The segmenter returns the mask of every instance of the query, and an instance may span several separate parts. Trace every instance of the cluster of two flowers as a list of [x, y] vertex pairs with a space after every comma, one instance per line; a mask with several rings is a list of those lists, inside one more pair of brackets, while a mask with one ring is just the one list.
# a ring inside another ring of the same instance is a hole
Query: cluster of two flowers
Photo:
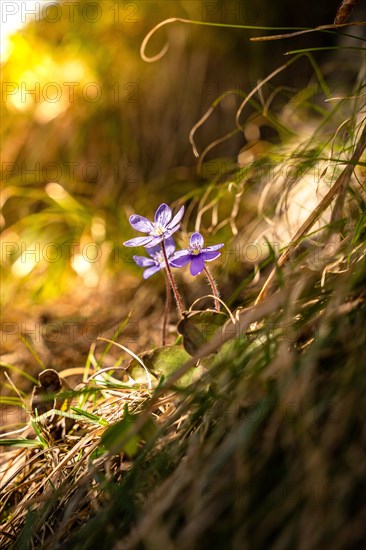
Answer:
[[[148, 234], [144, 237], [137, 237], [124, 242], [124, 245], [129, 247], [144, 246], [150, 257], [140, 256], [132, 256], [138, 266], [145, 268], [143, 276], [146, 279], [162, 269], [166, 269], [171, 284], [180, 310], [179, 298], [176, 294], [176, 289], [170, 267], [181, 268], [190, 263], [190, 271], [193, 276], [198, 275], [204, 270], [209, 279], [212, 287], [214, 283], [204, 263], [214, 260], [220, 256], [219, 249], [225, 245], [220, 244], [204, 247], [204, 240], [201, 234], [196, 232], [191, 236], [189, 245], [187, 249], [177, 251], [172, 234], [178, 230], [184, 213], [183, 206], [174, 217], [169, 206], [163, 202], [156, 211], [153, 222], [144, 217], [135, 214], [130, 216], [129, 220], [132, 227], [139, 232]], [[213, 292], [217, 297], [217, 289], [213, 287]]]
[[191, 274], [195, 276], [201, 273], [205, 267], [204, 262], [215, 260], [221, 253], [217, 251], [224, 246], [224, 243], [210, 246], [204, 248], [204, 240], [201, 234], [197, 232], [193, 233], [190, 239], [190, 244], [188, 248], [184, 250], [176, 251], [176, 247], [173, 239], [172, 234], [177, 231], [184, 213], [184, 206], [180, 209], [173, 219], [170, 207], [165, 204], [161, 204], [155, 213], [154, 222], [149, 221], [147, 218], [137, 215], [131, 215], [129, 221], [133, 228], [139, 232], [148, 233], [147, 237], [138, 237], [124, 242], [124, 246], [145, 246], [146, 250], [150, 257], [138, 256], [132, 256], [138, 266], [147, 268], [143, 275], [145, 279], [166, 267], [163, 249], [164, 244], [169, 266], [176, 268], [181, 268], [191, 262], [190, 270]]

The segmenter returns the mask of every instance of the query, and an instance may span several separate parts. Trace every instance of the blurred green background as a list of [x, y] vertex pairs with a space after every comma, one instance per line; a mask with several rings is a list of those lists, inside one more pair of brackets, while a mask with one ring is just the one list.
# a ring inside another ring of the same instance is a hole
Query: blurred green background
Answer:
[[[289, 58], [282, 55], [290, 48], [335, 44], [334, 35], [314, 34], [287, 41], [251, 43], [249, 37], [272, 33], [267, 31], [173, 23], [159, 30], [147, 46], [147, 55], [155, 55], [167, 41], [170, 48], [162, 60], [148, 64], [140, 58], [140, 46], [148, 31], [165, 18], [176, 17], [221, 24], [262, 26], [309, 26], [333, 22], [338, 1], [310, 5], [306, 2], [236, 1], [230, 2], [166, 1], [105, 1], [99, 2], [66, 2], [41, 4], [41, 13], [31, 20], [31, 2], [3, 2], [3, 27], [17, 16], [28, 22], [5, 42], [2, 54], [2, 253], [2, 301], [6, 308], [55, 300], [65, 292], [97, 288], [105, 273], [118, 273], [120, 282], [127, 272], [141, 276], [131, 260], [132, 251], [123, 250], [121, 243], [133, 234], [127, 218], [134, 211], [150, 217], [162, 201], [174, 205], [184, 202], [194, 210], [209, 185], [219, 181], [234, 167], [239, 150], [250, 141], [250, 135], [240, 132], [210, 152], [199, 175], [189, 139], [189, 132], [216, 99], [228, 89], [241, 90], [241, 95], [228, 95], [196, 134], [196, 142], [201, 151], [213, 141], [235, 128], [235, 113], [242, 99], [257, 83]], [[304, 58], [270, 83], [268, 94], [281, 82], [281, 90], [275, 94], [274, 106], [283, 104], [314, 78], [312, 65]], [[232, 193], [226, 186], [220, 195], [219, 223], [233, 208]], [[259, 140], [280, 141], [278, 131], [267, 122], [261, 126]], [[331, 73], [337, 63], [329, 52], [319, 52], [315, 55], [320, 64], [326, 61], [325, 73]], [[242, 120], [249, 119], [257, 113], [254, 103], [243, 112]], [[239, 210], [242, 225], [246, 220], [246, 211], [242, 201]], [[194, 230], [194, 219], [186, 217], [186, 230]], [[345, 79], [354, 75], [352, 67], [344, 66]], [[228, 239], [232, 232], [226, 227], [218, 237]]]

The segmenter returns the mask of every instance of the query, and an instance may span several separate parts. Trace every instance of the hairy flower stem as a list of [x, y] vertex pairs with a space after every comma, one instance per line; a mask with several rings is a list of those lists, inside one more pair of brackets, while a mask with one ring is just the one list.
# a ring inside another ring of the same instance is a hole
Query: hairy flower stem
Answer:
[[168, 319], [171, 303], [171, 290], [170, 285], [169, 278], [166, 271], [163, 273], [165, 274], [166, 290], [166, 299], [165, 306], [163, 323], [162, 340], [162, 346], [166, 346], [167, 326]]
[[169, 265], [164, 241], [163, 240], [161, 244], [163, 253], [166, 267], [166, 273], [168, 277], [170, 285], [173, 291], [178, 310], [182, 317], [185, 310], [182, 300], [177, 288], [174, 277]]
[[215, 296], [215, 302], [214, 300], [215, 305], [215, 309], [220, 312], [220, 303], [218, 299], [216, 298], [219, 298], [219, 294], [217, 286], [214, 280], [207, 267], [205, 265], [204, 271], [207, 277], [211, 287], [213, 295]]

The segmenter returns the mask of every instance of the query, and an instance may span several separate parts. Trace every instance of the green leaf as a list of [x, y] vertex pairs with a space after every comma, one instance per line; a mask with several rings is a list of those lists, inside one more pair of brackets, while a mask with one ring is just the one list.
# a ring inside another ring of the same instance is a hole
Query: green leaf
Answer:
[[98, 445], [90, 455], [89, 459], [91, 462], [97, 459], [103, 455], [107, 452], [107, 449], [102, 445]]
[[157, 427], [152, 417], [148, 418], [136, 434], [132, 433], [137, 421], [140, 418], [138, 414], [130, 414], [126, 405], [125, 411], [125, 415], [123, 419], [108, 427], [104, 432], [101, 438], [101, 446], [113, 453], [117, 454], [123, 451], [131, 458], [137, 454], [140, 443], [147, 440], [154, 435], [157, 430]]
[[71, 410], [75, 412], [79, 415], [79, 420], [81, 416], [82, 417], [92, 422], [93, 423], [103, 426], [107, 426], [109, 424], [108, 423], [105, 419], [101, 418], [98, 416], [88, 412], [78, 407], [71, 407]]
[[[156, 378], [161, 379], [161, 377], [167, 378], [184, 364], [189, 358], [189, 356], [185, 350], [180, 346], [165, 346], [143, 353], [140, 357], [146, 367]], [[130, 361], [127, 371], [129, 375], [137, 382], [144, 381], [146, 380], [146, 376], [140, 364], [134, 359]], [[176, 386], [180, 387], [184, 387], [191, 383], [193, 368], [192, 371], [183, 376]]]
[[44, 447], [43, 443], [35, 440], [31, 440], [23, 438], [24, 439], [21, 438], [17, 439], [0, 439], [0, 445], [3, 446], [28, 447]]
[[201, 346], [208, 342], [222, 325], [224, 324], [228, 317], [225, 313], [210, 309], [203, 311], [197, 311], [185, 312], [183, 315], [183, 319], [179, 322], [177, 327], [178, 331], [182, 336], [184, 349], [193, 356]]
[[20, 398], [16, 397], [6, 396], [8, 397], [0, 397], [0, 404], [7, 405], [17, 406], [25, 410], [26, 409], [26, 405], [22, 402]]

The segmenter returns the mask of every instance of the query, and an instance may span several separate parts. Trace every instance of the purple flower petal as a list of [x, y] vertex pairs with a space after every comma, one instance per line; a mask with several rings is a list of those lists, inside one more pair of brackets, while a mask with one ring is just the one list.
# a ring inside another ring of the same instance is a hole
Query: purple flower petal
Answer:
[[201, 273], [204, 269], [204, 260], [201, 254], [200, 255], [194, 256], [192, 258], [190, 269], [191, 275], [195, 276]]
[[173, 238], [172, 237], [168, 237], [164, 242], [166, 251], [168, 258], [175, 252], [176, 248], [176, 246]]
[[224, 245], [224, 243], [222, 243], [220, 244], [208, 246], [202, 249], [202, 252], [209, 251], [213, 251], [221, 249]]
[[152, 243], [153, 244], [157, 244], [152, 242], [154, 239], [154, 237], [148, 236], [146, 237], [137, 237], [124, 242], [124, 246], [132, 247], [143, 246], [147, 246]]
[[[180, 228], [180, 226], [179, 224], [175, 226], [170, 228], [170, 227], [166, 229], [164, 233], [164, 238], [165, 240]], [[168, 225], [170, 226], [170, 224]]]
[[139, 256], [135, 255], [134, 254], [133, 259], [138, 266], [141, 267], [150, 267], [154, 265], [156, 264], [152, 258], [148, 258], [144, 256]]
[[[168, 238], [164, 240], [165, 245], [166, 251], [168, 258], [173, 254], [176, 248], [176, 246], [173, 238], [172, 237], [168, 237]], [[145, 247], [147, 253], [153, 258], [156, 254], [161, 252], [162, 254], [162, 244], [163, 238], [162, 240], [159, 236], [160, 241], [158, 245], [153, 246]]]
[[146, 252], [152, 257], [153, 257], [159, 252], [162, 250], [161, 245], [162, 244], [158, 244], [154, 246], [151, 246], [145, 247]]
[[[178, 212], [169, 223], [168, 225], [168, 229], [172, 228], [180, 222], [184, 214], [184, 206], [182, 206]], [[176, 230], [175, 228], [174, 231]]]
[[154, 248], [161, 243], [164, 239], [165, 235], [163, 237], [163, 235], [161, 236], [152, 236], [150, 237], [150, 241], [147, 247], [145, 248], [150, 248], [148, 249]]
[[166, 204], [164, 203], [160, 205], [155, 214], [154, 221], [160, 223], [165, 228], [170, 221], [172, 216], [172, 213], [170, 207]]
[[184, 250], [180, 250], [175, 253], [172, 259], [179, 258], [183, 256], [185, 256], [190, 257], [191, 255], [190, 251], [186, 249], [182, 249]]
[[159, 271], [160, 271], [161, 267], [159, 266], [152, 266], [154, 267], [150, 267], [144, 271], [143, 276], [144, 279], [146, 279], [153, 275]]
[[180, 250], [174, 254], [169, 262], [170, 266], [178, 268], [183, 267], [188, 264], [191, 260], [191, 255], [189, 251], [185, 250]]
[[169, 260], [169, 265], [174, 268], [181, 268], [185, 266], [190, 262], [190, 258], [182, 257], [183, 258], [178, 258], [173, 260]]
[[162, 235], [154, 236], [156, 237], [152, 236], [151, 237], [152, 240], [150, 246], [149, 244], [149, 248], [156, 245], [161, 243], [163, 240], [166, 241], [170, 238], [173, 232], [179, 229], [179, 225], [172, 229], [166, 229]]
[[219, 257], [221, 254], [221, 252], [217, 251], [204, 251], [206, 250], [202, 251], [201, 255], [204, 261], [212, 261]]
[[193, 248], [202, 248], [204, 244], [204, 240], [202, 236], [199, 232], [194, 232], [196, 233], [193, 233], [190, 239], [190, 246]]
[[140, 232], [150, 233], [153, 229], [153, 226], [151, 222], [146, 218], [145, 217], [134, 214], [130, 216], [129, 221], [132, 227], [136, 230]]

